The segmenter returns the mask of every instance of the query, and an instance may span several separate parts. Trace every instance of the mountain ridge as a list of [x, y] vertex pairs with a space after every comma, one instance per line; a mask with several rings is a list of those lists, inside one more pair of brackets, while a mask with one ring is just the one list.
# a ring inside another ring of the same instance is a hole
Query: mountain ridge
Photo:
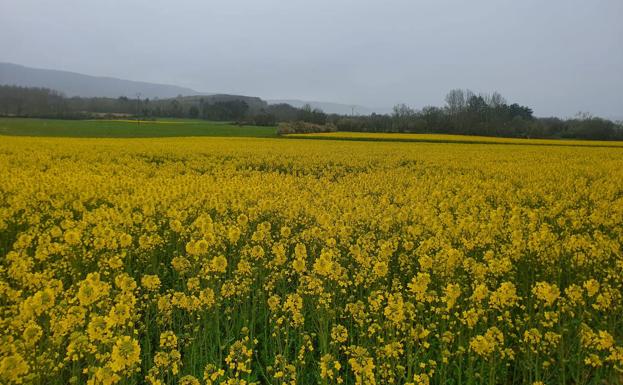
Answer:
[[104, 76], [93, 76], [69, 71], [49, 69], [35, 68], [12, 63], [0, 62], [0, 84], [28, 87], [37, 87], [48, 88], [62, 93], [69, 97], [77, 96], [84, 97], [110, 97], [114, 98], [122, 96], [133, 97], [140, 93], [142, 98], [169, 98], [181, 95], [187, 96], [196, 95], [211, 95], [207, 93], [202, 93], [190, 88], [173, 85], [130, 80]]
[[0, 85], [10, 85], [26, 87], [36, 87], [52, 89], [61, 93], [68, 97], [106, 97], [115, 98], [124, 96], [130, 98], [134, 98], [140, 93], [140, 98], [163, 99], [174, 98], [180, 96], [230, 96], [245, 99], [259, 98], [270, 104], [286, 103], [299, 108], [306, 104], [310, 105], [314, 108], [319, 108], [329, 114], [333, 113], [345, 115], [368, 115], [372, 113], [388, 113], [392, 110], [388, 108], [374, 108], [353, 104], [316, 101], [309, 101], [298, 99], [264, 99], [260, 97], [222, 93], [213, 93], [201, 92], [191, 88], [167, 84], [123, 79], [109, 76], [103, 76], [89, 75], [77, 72], [53, 69], [37, 68], [6, 62], [0, 62]]

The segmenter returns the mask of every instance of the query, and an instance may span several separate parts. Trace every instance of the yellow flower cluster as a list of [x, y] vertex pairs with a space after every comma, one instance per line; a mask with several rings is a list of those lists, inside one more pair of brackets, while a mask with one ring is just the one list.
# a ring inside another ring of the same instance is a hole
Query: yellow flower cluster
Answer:
[[0, 138], [0, 384], [183, 384], [187, 385], [316, 384], [414, 384], [481, 383], [587, 384], [620, 383], [623, 361], [623, 150], [615, 148], [481, 144], [413, 143], [216, 138], [151, 139]]

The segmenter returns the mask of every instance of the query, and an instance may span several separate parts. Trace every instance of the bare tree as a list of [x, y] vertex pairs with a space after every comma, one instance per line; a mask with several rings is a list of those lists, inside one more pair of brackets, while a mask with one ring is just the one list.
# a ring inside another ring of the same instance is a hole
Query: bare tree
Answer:
[[505, 99], [501, 94], [496, 91], [489, 95], [486, 95], [484, 98], [486, 102], [489, 107], [496, 108], [506, 104], [507, 103]]
[[416, 112], [411, 108], [405, 104], [398, 104], [393, 107], [393, 115], [394, 117], [399, 119], [406, 118], [413, 116]]
[[451, 115], [455, 115], [463, 109], [465, 108], [466, 103], [465, 92], [461, 89], [454, 89], [449, 91], [445, 98], [446, 103]]

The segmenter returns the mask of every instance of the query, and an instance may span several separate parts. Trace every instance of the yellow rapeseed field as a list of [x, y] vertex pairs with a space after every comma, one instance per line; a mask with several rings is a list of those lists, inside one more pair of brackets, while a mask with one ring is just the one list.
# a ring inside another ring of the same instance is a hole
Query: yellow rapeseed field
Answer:
[[381, 385], [388, 384], [621, 384], [623, 365], [623, 148], [569, 147], [216, 138], [152, 139], [69, 139], [0, 137], [0, 384], [180, 384], [184, 385], [309, 384]]
[[341, 132], [331, 132], [296, 134], [288, 134], [283, 136], [293, 138], [335, 139], [348, 140], [394, 141], [417, 142], [469, 143], [478, 143], [487, 144], [489, 143], [502, 144], [543, 145], [552, 146], [577, 146], [600, 147], [619, 147], [623, 148], [623, 142], [619, 141], [604, 141], [568, 139], [536, 139], [495, 137], [447, 134], [394, 133], [374, 132]]

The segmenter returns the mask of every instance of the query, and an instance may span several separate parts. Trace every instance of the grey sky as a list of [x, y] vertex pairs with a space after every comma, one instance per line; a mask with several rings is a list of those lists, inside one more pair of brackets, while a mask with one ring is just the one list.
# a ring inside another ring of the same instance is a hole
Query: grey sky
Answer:
[[623, 0], [515, 0], [428, 0], [344, 1], [258, 0], [139, 0], [0, 0], [0, 60], [29, 66], [187, 86], [200, 91], [238, 93], [271, 99], [292, 98], [349, 103], [383, 107], [403, 102], [418, 108], [429, 104], [442, 105], [445, 93], [452, 88], [469, 88], [477, 92], [497, 90], [509, 100], [532, 106], [537, 115], [571, 116], [580, 110], [611, 117], [623, 115]]

